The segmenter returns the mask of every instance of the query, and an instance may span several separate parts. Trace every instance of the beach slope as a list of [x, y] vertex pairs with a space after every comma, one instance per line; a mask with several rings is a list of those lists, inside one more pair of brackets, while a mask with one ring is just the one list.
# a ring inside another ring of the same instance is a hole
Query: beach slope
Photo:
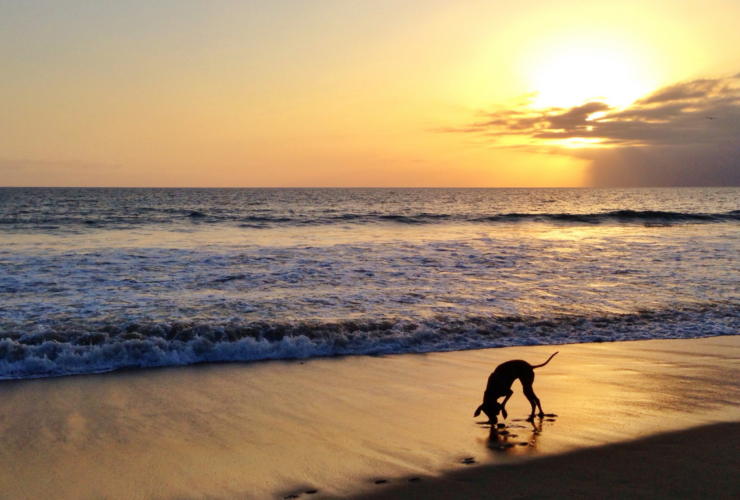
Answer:
[[[736, 479], [727, 475], [728, 467], [738, 467], [730, 453], [737, 449], [737, 426], [701, 427], [722, 422], [740, 422], [740, 336], [694, 339], [504, 348], [419, 355], [369, 356], [125, 371], [98, 375], [0, 382], [0, 499], [209, 499], [306, 497], [306, 491], [319, 490], [313, 497], [349, 497], [364, 494], [422, 495], [426, 498], [488, 498], [489, 489], [537, 498], [558, 496], [552, 491], [581, 492], [593, 497], [599, 488], [638, 498], [652, 488], [665, 494], [692, 495], [710, 483], [717, 486], [706, 498], [737, 492]], [[526, 423], [529, 407], [516, 382], [505, 429], [494, 434], [483, 418], [473, 418], [491, 371], [502, 361], [521, 358], [537, 365], [557, 350], [561, 351], [547, 366], [537, 370], [534, 388], [546, 411], [558, 416]], [[693, 429], [644, 441], [649, 436]], [[410, 477], [422, 477], [420, 482], [408, 483]]]

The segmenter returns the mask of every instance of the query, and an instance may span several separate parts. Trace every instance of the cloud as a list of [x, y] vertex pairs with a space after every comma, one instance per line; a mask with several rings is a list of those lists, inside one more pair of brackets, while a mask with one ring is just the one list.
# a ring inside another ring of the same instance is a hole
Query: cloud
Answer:
[[[494, 147], [513, 147], [532, 152], [567, 155], [592, 160], [589, 180], [593, 185], [612, 186], [641, 186], [740, 185], [740, 74], [728, 77], [694, 80], [664, 87], [636, 101], [626, 108], [616, 108], [598, 100], [567, 108], [534, 109], [528, 103], [483, 114], [479, 120], [461, 128], [447, 128], [447, 132], [470, 134], [494, 142], [504, 137], [519, 139], [514, 146], [495, 143]], [[582, 148], [565, 147], [573, 140], [589, 141], [600, 147]]]
[[733, 94], [737, 89], [730, 84], [737, 76], [724, 79], [700, 79], [689, 82], [681, 83], [665, 87], [636, 102], [639, 105], [647, 105], [659, 103], [688, 101], [705, 98], [712, 95]]

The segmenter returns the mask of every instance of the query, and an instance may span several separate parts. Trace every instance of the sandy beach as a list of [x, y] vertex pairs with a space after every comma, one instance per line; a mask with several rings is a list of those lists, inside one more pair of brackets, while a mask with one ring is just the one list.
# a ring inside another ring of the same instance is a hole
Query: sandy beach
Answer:
[[[432, 354], [315, 359], [303, 361], [208, 365], [0, 383], [0, 499], [58, 498], [63, 499], [201, 499], [380, 496], [390, 498], [495, 498], [500, 497], [551, 498], [594, 497], [605, 488], [616, 498], [692, 497], [737, 498], [738, 482], [730, 472], [737, 469], [738, 424], [707, 425], [740, 420], [740, 336], [699, 339], [521, 347]], [[538, 370], [534, 387], [546, 411], [558, 416], [531, 424], [525, 421], [529, 408], [517, 382], [510, 404], [506, 432], [493, 436], [482, 418], [473, 418], [490, 372], [502, 361], [519, 358], [538, 364], [556, 350], [561, 351], [547, 367]]]

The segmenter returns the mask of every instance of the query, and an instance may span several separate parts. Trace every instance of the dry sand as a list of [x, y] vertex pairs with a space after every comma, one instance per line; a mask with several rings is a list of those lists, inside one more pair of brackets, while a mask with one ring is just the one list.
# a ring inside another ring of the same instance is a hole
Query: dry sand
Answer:
[[[302, 498], [372, 494], [433, 498], [485, 498], [508, 497], [549, 498], [586, 496], [651, 498], [651, 488], [666, 495], [693, 497], [705, 490], [710, 498], [737, 492], [737, 480], [727, 472], [736, 468], [738, 429], [735, 425], [704, 428], [657, 438], [660, 444], [642, 441], [611, 447], [599, 447], [712, 423], [740, 421], [740, 336], [704, 339], [510, 348], [436, 354], [318, 359], [305, 361], [199, 366], [171, 369], [141, 370], [99, 375], [0, 383], [0, 498], [121, 499], [281, 498], [296, 493]], [[503, 360], [521, 358], [539, 364], [557, 349], [561, 353], [546, 367], [538, 370], [534, 387], [546, 410], [560, 416], [532, 425], [522, 420], [530, 410], [517, 382], [509, 406], [508, 435], [489, 436], [490, 430], [471, 414], [480, 403], [488, 374]], [[412, 475], [424, 478], [419, 482], [406, 482]], [[714, 490], [690, 489], [691, 483]], [[471, 456], [475, 465], [461, 464]], [[499, 480], [504, 471], [510, 482]], [[596, 495], [602, 485], [607, 492]]]

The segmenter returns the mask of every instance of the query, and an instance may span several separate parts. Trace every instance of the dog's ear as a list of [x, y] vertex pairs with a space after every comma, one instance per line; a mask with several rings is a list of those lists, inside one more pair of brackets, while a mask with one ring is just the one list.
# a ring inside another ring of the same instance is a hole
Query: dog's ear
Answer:
[[482, 409], [482, 405], [478, 407], [475, 412], [474, 417], [478, 417], [480, 414]]

